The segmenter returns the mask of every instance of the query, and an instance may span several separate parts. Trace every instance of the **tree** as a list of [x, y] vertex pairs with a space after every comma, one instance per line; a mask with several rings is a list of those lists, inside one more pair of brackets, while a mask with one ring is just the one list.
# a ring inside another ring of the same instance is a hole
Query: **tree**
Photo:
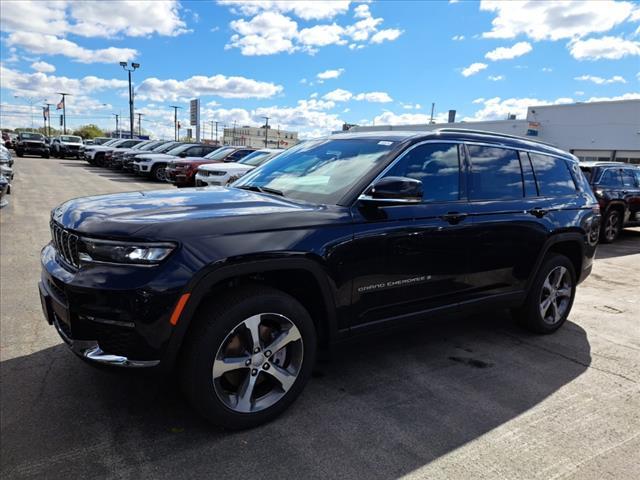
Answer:
[[79, 136], [85, 139], [92, 139], [92, 138], [105, 136], [103, 131], [95, 124], [87, 124], [89, 125], [84, 125], [74, 130], [73, 135]]

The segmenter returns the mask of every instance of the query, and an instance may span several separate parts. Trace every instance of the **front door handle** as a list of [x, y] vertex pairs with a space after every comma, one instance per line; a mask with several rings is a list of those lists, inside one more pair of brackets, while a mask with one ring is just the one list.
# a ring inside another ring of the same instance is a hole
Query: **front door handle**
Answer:
[[538, 207], [537, 207], [528, 211], [529, 214], [533, 215], [538, 218], [541, 218], [545, 216], [548, 212], [549, 211]]
[[450, 224], [455, 225], [459, 223], [463, 220], [469, 215], [465, 213], [453, 212], [449, 212], [446, 214], [441, 216], [440, 218], [445, 221], [446, 221]]

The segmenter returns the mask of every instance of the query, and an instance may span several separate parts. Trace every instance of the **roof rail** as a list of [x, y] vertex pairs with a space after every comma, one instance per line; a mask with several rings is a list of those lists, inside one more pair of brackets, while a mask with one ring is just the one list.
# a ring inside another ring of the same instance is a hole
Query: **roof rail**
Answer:
[[473, 133], [489, 135], [522, 140], [538, 143], [556, 148], [558, 148], [556, 145], [538, 140], [532, 139], [525, 137], [516, 135], [506, 134], [497, 132], [482, 130], [461, 128], [443, 127], [444, 128], [439, 128], [433, 131], [440, 132], [463, 133]]

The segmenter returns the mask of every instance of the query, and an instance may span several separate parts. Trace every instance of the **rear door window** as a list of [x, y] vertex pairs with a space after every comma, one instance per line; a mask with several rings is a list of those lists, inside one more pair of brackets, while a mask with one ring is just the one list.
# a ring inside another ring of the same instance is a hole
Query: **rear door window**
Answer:
[[471, 169], [469, 189], [469, 196], [471, 200], [518, 199], [523, 197], [523, 176], [517, 151], [503, 148], [469, 145], [468, 148], [471, 160]]
[[628, 187], [636, 187], [636, 181], [635, 177], [634, 172], [628, 169], [623, 169], [622, 172], [622, 178], [623, 186]]
[[564, 159], [547, 155], [533, 153], [529, 153], [536, 178], [540, 195], [545, 196], [551, 196], [576, 195], [576, 185], [571, 174], [569, 167]]
[[437, 143], [427, 143], [413, 148], [388, 171], [385, 176], [407, 177], [419, 180], [423, 183], [423, 202], [429, 202], [459, 201], [460, 196], [460, 169], [459, 148], [457, 144]]

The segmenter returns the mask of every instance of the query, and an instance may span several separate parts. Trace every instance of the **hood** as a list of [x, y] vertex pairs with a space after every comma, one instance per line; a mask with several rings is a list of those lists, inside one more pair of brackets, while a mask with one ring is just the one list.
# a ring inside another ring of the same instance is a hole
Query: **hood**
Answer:
[[109, 146], [95, 145], [91, 146], [88, 146], [87, 145], [86, 150], [93, 151], [103, 151], [112, 150], [116, 147]]
[[76, 142], [60, 141], [60, 143], [64, 145], [75, 146], [83, 146], [85, 145], [81, 142]]
[[260, 193], [231, 188], [210, 187], [182, 189], [178, 192], [171, 190], [133, 192], [80, 198], [68, 201], [52, 211], [52, 218], [65, 227], [83, 234], [105, 237], [162, 240], [175, 240], [190, 236], [209, 235], [213, 236], [255, 231], [285, 230], [289, 228], [322, 223], [322, 217], [340, 208], [322, 206]]
[[[172, 155], [156, 153], [152, 153], [154, 154], [142, 154], [138, 156], [137, 155], [137, 159], [141, 159], [142, 158], [156, 160], [156, 161], [161, 160], [163, 160], [170, 161], [180, 157], [177, 157]], [[140, 152], [143, 153], [145, 152]]]
[[226, 163], [222, 162], [213, 164], [204, 165], [199, 169], [206, 171], [223, 171], [227, 172], [244, 171], [251, 170], [255, 168], [255, 166], [247, 165], [239, 163], [233, 162]]

